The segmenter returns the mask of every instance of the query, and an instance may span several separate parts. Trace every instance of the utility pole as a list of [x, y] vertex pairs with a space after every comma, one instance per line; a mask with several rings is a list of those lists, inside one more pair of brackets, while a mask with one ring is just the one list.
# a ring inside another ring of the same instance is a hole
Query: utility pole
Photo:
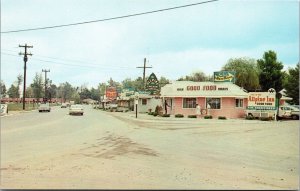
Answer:
[[26, 88], [26, 64], [28, 60], [28, 56], [27, 58], [28, 55], [31, 56], [33, 55], [31, 53], [27, 53], [27, 48], [33, 48], [33, 46], [30, 46], [26, 44], [24, 45], [19, 45], [19, 47], [23, 47], [25, 48], [25, 52], [24, 53], [20, 52], [19, 55], [24, 55], [24, 59], [23, 57], [24, 63], [24, 76], [23, 91], [23, 110], [25, 110], [25, 104]]
[[48, 70], [44, 69], [46, 70], [42, 69], [42, 72], [45, 72], [45, 98], [47, 98], [47, 82], [46, 84], [47, 80], [47, 72], [50, 72], [50, 70]]
[[142, 67], [135, 67], [138, 68], [143, 68], [143, 88], [145, 91], [145, 74], [146, 68], [153, 68], [151, 67], [146, 67], [146, 58], [144, 58], [144, 66]]

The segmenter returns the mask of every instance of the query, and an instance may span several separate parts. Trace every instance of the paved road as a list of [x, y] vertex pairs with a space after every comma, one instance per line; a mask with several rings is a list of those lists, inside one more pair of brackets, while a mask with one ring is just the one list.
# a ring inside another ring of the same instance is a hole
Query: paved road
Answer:
[[18, 114], [1, 118], [1, 188], [65, 188], [70, 189], [81, 188], [144, 189], [173, 189], [177, 188], [186, 189], [292, 189], [298, 187], [299, 155], [299, 142], [298, 121], [248, 123], [241, 121], [228, 121], [223, 124], [216, 121], [198, 121], [190, 119], [181, 120], [149, 120], [135, 119], [131, 113], [112, 113], [92, 109], [90, 106], [86, 106], [84, 116], [68, 116], [68, 109], [54, 107], [50, 113], [40, 113], [36, 111]]

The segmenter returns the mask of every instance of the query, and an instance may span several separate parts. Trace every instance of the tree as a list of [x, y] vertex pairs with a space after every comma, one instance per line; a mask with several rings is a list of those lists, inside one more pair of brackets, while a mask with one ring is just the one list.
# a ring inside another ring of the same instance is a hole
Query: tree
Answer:
[[116, 87], [122, 86], [121, 85], [119, 82], [115, 81], [111, 78], [110, 79], [108, 82], [109, 86]]
[[204, 73], [201, 71], [197, 71], [199, 72], [195, 72], [190, 75], [186, 75], [185, 77], [181, 77], [176, 81], [193, 81], [197, 82], [206, 81], [210, 81], [210, 76], [208, 76]]
[[10, 98], [19, 98], [20, 95], [19, 94], [18, 88], [14, 85], [12, 84], [10, 88], [8, 90], [8, 92], [7, 92]]
[[85, 89], [82, 89], [80, 93], [79, 92], [80, 98], [81, 100], [91, 98], [91, 93], [88, 88], [83, 88]]
[[131, 78], [127, 78], [121, 82], [123, 88], [125, 89], [129, 89], [134, 87], [134, 81], [131, 80]]
[[105, 94], [106, 86], [108, 86], [104, 83], [99, 83], [98, 88], [98, 89], [100, 96], [104, 96]]
[[299, 105], [299, 62], [293, 70], [293, 68], [289, 68], [288, 71], [286, 78], [286, 82], [284, 83], [284, 87], [286, 91], [285, 92], [287, 96], [292, 98], [294, 99], [289, 102], [292, 104]]
[[48, 88], [48, 92], [49, 96], [47, 97], [51, 98], [49, 99], [57, 97], [57, 89], [58, 89], [56, 85], [55, 84], [51, 84], [50, 82], [50, 87]]
[[43, 85], [43, 81], [42, 74], [39, 75], [37, 72], [33, 80], [33, 83], [29, 86], [32, 88], [33, 92], [34, 99], [35, 98], [37, 98], [38, 99], [43, 97], [44, 96]]
[[30, 86], [26, 88], [26, 98], [34, 98], [33, 88]]
[[133, 83], [133, 87], [135, 91], [140, 91], [144, 89], [143, 77], [142, 79], [142, 77], [138, 77]]
[[283, 86], [283, 79], [284, 75], [282, 71], [280, 71], [284, 68], [282, 63], [277, 61], [277, 56], [275, 52], [271, 50], [267, 51], [269, 52], [265, 52], [262, 59], [257, 60], [257, 64], [259, 69], [259, 80], [262, 91], [266, 91], [271, 88], [273, 88], [278, 92], [282, 90]]
[[96, 100], [100, 100], [100, 93], [99, 89], [92, 88], [90, 92], [91, 92], [91, 99]]
[[1, 97], [5, 97], [7, 93], [6, 91], [6, 87], [4, 82], [1, 80], [0, 83], [0, 93]]
[[20, 91], [20, 85], [22, 84], [23, 80], [23, 78], [21, 74], [20, 73], [17, 77], [17, 88], [19, 93]]
[[228, 60], [228, 62], [223, 66], [222, 70], [235, 71], [236, 73], [236, 79], [235, 84], [249, 91], [255, 91], [260, 88], [259, 87], [259, 75], [256, 61], [255, 59], [247, 58], [232, 58]]
[[169, 82], [171, 81], [166, 78], [162, 76], [161, 77], [159, 81], [160, 85], [160, 87], [162, 87], [166, 85], [166, 84], [171, 83]]
[[75, 98], [76, 96], [76, 98], [79, 96], [75, 95], [75, 93], [79, 94], [75, 91], [75, 87], [74, 89], [71, 84], [67, 82], [60, 84], [59, 89], [58, 87], [59, 95], [59, 96], [65, 100], [70, 100], [71, 98]]

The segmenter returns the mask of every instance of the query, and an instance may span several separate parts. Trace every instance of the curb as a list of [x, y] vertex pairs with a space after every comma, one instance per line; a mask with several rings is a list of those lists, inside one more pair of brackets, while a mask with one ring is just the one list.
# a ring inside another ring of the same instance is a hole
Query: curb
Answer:
[[220, 120], [216, 118], [214, 119], [194, 118], [175, 118], [174, 116], [168, 117], [153, 117], [155, 116], [150, 117], [146, 116], [149, 114], [138, 114], [136, 119], [135, 117], [135, 114], [130, 113], [126, 113], [129, 115], [123, 115], [123, 113], [117, 114], [119, 113], [113, 112], [104, 112], [111, 116], [116, 116], [131, 120], [143, 122], [170, 122], [174, 123], [178, 122], [187, 123], [219, 123], [217, 124], [225, 123], [244, 124], [258, 124], [271, 123], [274, 121], [268, 121], [252, 120], [238, 119], [234, 119]]

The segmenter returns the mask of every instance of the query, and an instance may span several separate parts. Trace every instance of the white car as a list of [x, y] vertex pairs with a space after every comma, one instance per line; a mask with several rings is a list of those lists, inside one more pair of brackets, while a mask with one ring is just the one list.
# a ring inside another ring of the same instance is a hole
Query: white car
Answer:
[[50, 112], [51, 110], [49, 103], [43, 103], [39, 105], [38, 111], [41, 112], [45, 111]]
[[291, 118], [297, 120], [295, 119], [299, 119], [299, 109], [295, 107], [288, 105], [282, 105], [284, 106], [280, 106], [278, 112], [278, 116], [279, 120], [281, 118]]
[[84, 111], [83, 106], [79, 104], [74, 104], [76, 105], [71, 105], [69, 109], [69, 114], [71, 115], [76, 114], [83, 115]]
[[61, 108], [67, 108], [68, 107], [67, 103], [62, 103], [61, 106]]

